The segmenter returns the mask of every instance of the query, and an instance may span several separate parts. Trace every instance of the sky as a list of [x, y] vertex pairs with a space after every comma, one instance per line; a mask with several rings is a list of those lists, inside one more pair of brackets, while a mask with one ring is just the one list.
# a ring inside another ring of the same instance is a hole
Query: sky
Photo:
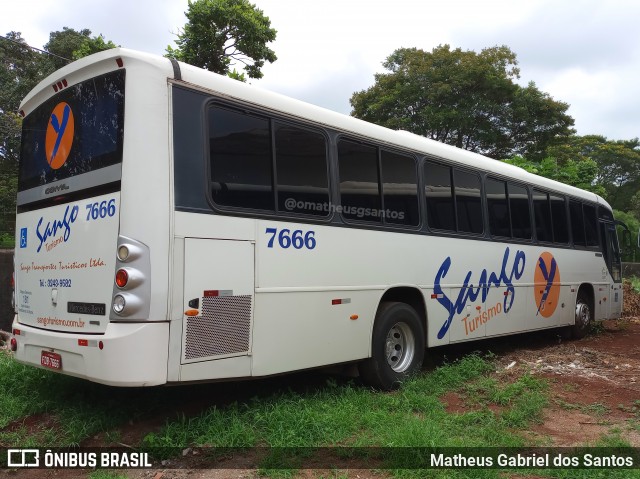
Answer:
[[[384, 73], [383, 62], [396, 48], [415, 47], [428, 51], [441, 44], [478, 52], [487, 47], [506, 45], [517, 55], [522, 86], [534, 81], [539, 89], [570, 105], [568, 112], [575, 120], [578, 135], [599, 134], [615, 141], [640, 137], [640, 3], [636, 0], [341, 0], [251, 0], [270, 19], [272, 27], [278, 31], [277, 38], [271, 45], [279, 60], [263, 67], [264, 79], [249, 81], [255, 85], [346, 114], [351, 112], [349, 101], [352, 93], [372, 87], [375, 73]], [[187, 0], [3, 0], [0, 4], [0, 34], [18, 30], [30, 45], [40, 48], [48, 41], [49, 33], [67, 27], [78, 30], [87, 28], [120, 46], [162, 55], [186, 22]]]

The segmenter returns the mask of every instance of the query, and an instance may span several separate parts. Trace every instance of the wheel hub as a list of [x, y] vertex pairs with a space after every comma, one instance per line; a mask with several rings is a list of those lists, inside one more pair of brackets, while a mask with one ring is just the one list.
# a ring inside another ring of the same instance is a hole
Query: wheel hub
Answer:
[[389, 365], [395, 372], [403, 372], [409, 368], [415, 353], [415, 339], [411, 330], [407, 324], [403, 322], [399, 322], [390, 329], [387, 335], [385, 348], [386, 358]]

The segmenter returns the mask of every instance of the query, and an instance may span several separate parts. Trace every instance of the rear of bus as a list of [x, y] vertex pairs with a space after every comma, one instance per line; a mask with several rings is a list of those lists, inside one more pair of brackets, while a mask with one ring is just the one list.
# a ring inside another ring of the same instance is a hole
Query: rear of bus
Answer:
[[167, 76], [171, 74], [171, 62], [148, 61], [143, 55], [133, 55], [117, 48], [73, 63], [46, 78], [24, 99], [20, 113], [24, 116], [18, 186], [15, 261], [15, 317], [13, 327], [15, 358], [20, 362], [111, 385], [152, 385], [166, 383], [168, 350], [167, 291], [170, 210], [167, 103]]

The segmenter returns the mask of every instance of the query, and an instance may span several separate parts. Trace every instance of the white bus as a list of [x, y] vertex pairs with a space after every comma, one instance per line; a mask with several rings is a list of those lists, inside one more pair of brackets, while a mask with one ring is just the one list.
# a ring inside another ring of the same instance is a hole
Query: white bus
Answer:
[[535, 330], [566, 327], [581, 337], [593, 321], [621, 317], [622, 298], [620, 255], [611, 207], [597, 195], [537, 176], [507, 164], [407, 133], [389, 130], [168, 59], [115, 48], [77, 61], [47, 77], [23, 100], [20, 113], [24, 117], [17, 203], [15, 266], [15, 315], [12, 345], [17, 361], [110, 385], [131, 386], [256, 377], [343, 363], [355, 363], [366, 382], [380, 389], [394, 388], [421, 366], [426, 348]]

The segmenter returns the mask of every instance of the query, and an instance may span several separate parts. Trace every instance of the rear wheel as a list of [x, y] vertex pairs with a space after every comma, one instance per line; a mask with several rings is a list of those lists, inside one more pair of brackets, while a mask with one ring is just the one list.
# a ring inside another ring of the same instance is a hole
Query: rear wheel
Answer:
[[404, 303], [396, 302], [381, 303], [375, 320], [372, 341], [372, 356], [359, 364], [359, 372], [365, 383], [377, 389], [386, 390], [396, 389], [408, 378], [420, 370], [424, 357], [424, 331], [419, 316], [412, 307]]
[[575, 323], [571, 330], [573, 337], [579, 339], [584, 337], [587, 335], [593, 324], [593, 312], [588, 299], [583, 293], [579, 293], [576, 303], [575, 316]]

